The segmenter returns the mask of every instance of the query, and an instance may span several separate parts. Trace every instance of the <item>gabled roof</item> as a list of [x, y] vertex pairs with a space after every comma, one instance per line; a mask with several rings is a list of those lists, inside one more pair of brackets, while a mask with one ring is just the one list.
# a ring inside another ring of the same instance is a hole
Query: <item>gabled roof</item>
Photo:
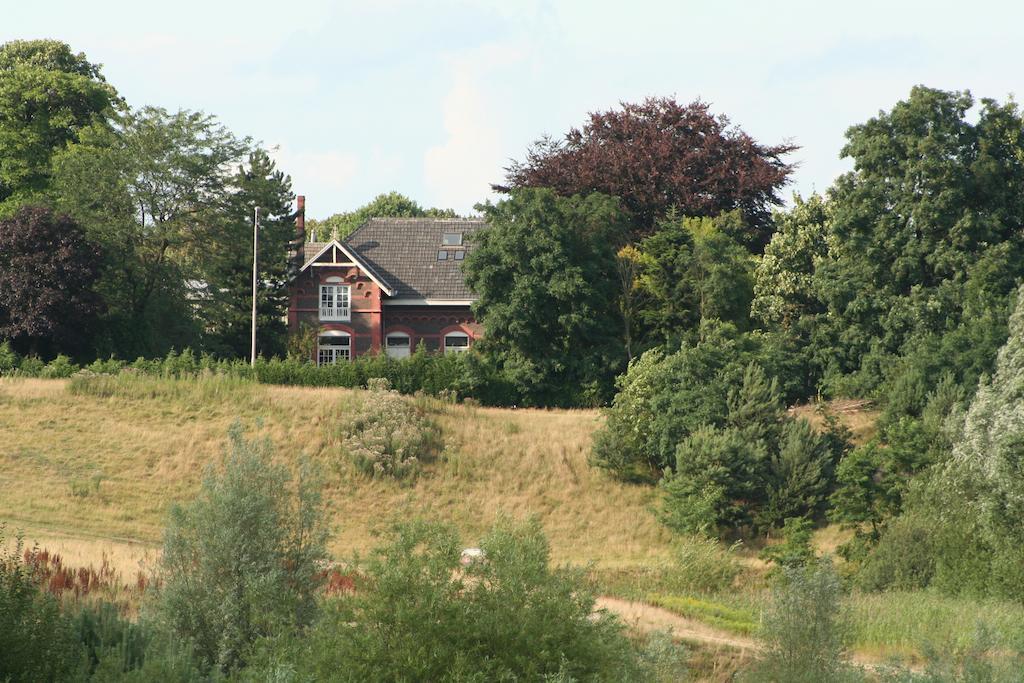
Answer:
[[[382, 281], [390, 284], [389, 296], [401, 299], [460, 301], [476, 300], [475, 296], [466, 285], [461, 269], [462, 261], [450, 257], [442, 262], [436, 259], [439, 250], [471, 252], [473, 245], [465, 237], [486, 224], [482, 219], [382, 218], [373, 218], [365, 223], [341, 243], [354, 262], [364, 264], [368, 272], [375, 272]], [[304, 268], [319, 256], [330, 243], [306, 243], [304, 247]], [[443, 247], [442, 240], [445, 233], [460, 233], [464, 236], [462, 247]]]
[[387, 282], [377, 271], [349, 246], [336, 240], [324, 243], [306, 243], [303, 248], [303, 257], [304, 263], [299, 272], [304, 271], [317, 263], [319, 259], [329, 251], [336, 249], [365, 273], [372, 280], [377, 284], [386, 295], [394, 296], [396, 292], [394, 287]]

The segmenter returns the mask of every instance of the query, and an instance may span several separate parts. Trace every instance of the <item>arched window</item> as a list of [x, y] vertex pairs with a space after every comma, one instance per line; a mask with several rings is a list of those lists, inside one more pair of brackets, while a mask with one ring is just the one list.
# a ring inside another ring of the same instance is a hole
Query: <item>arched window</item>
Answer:
[[460, 353], [468, 350], [470, 346], [470, 339], [468, 334], [456, 331], [450, 332], [444, 336], [444, 353]]
[[348, 332], [338, 331], [323, 331], [318, 338], [318, 365], [330, 365], [342, 360], [347, 361], [351, 360], [351, 337]]
[[387, 334], [385, 341], [385, 351], [388, 356], [394, 358], [405, 358], [410, 355], [411, 347], [411, 340], [409, 335], [403, 332], [392, 332]]

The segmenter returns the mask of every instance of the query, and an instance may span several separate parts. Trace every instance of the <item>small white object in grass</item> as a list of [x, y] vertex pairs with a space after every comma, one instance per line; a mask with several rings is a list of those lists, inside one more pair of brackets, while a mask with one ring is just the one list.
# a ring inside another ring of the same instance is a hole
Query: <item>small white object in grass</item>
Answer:
[[464, 548], [461, 553], [460, 563], [465, 566], [484, 557], [485, 555], [484, 551], [479, 548]]

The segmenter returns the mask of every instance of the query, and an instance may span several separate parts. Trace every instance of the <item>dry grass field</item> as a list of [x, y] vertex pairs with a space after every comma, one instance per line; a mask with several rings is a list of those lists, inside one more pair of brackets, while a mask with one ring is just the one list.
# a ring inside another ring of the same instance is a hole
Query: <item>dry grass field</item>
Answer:
[[238, 418], [250, 434], [270, 438], [284, 462], [306, 455], [321, 464], [333, 528], [332, 551], [339, 557], [376, 545], [375, 535], [394, 520], [415, 516], [437, 517], [457, 524], [469, 544], [500, 514], [539, 516], [548, 534], [555, 560], [577, 563], [594, 562], [607, 566], [641, 563], [664, 555], [670, 538], [651, 513], [654, 492], [648, 488], [621, 484], [586, 464], [591, 434], [600, 418], [596, 411], [501, 410], [433, 403], [445, 438], [445, 451], [414, 484], [370, 479], [348, 464], [338, 443], [338, 423], [363, 394], [349, 390], [276, 387], [216, 380], [178, 381], [140, 378], [134, 395], [103, 398], [74, 395], [63, 380], [0, 379], [0, 522], [7, 522], [10, 532], [23, 528], [28, 542], [36, 541], [71, 560], [96, 561], [105, 552], [116, 566], [131, 570], [158, 546], [169, 505], [192, 497], [206, 466], [217, 461], [226, 443], [228, 427]]

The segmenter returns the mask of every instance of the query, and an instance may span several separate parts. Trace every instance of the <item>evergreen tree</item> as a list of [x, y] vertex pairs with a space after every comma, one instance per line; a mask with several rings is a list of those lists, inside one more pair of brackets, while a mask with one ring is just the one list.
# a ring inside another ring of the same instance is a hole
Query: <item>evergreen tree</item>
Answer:
[[284, 319], [287, 313], [288, 249], [294, 237], [293, 195], [290, 178], [277, 169], [274, 162], [264, 150], [251, 152], [247, 164], [239, 167], [232, 182], [233, 190], [228, 200], [222, 227], [209, 241], [207, 280], [209, 300], [201, 308], [207, 332], [206, 346], [217, 353], [238, 357], [248, 357], [250, 350], [252, 287], [252, 249], [254, 208], [259, 207], [259, 232], [257, 318], [257, 352], [262, 355], [283, 355], [286, 344], [286, 327]]

